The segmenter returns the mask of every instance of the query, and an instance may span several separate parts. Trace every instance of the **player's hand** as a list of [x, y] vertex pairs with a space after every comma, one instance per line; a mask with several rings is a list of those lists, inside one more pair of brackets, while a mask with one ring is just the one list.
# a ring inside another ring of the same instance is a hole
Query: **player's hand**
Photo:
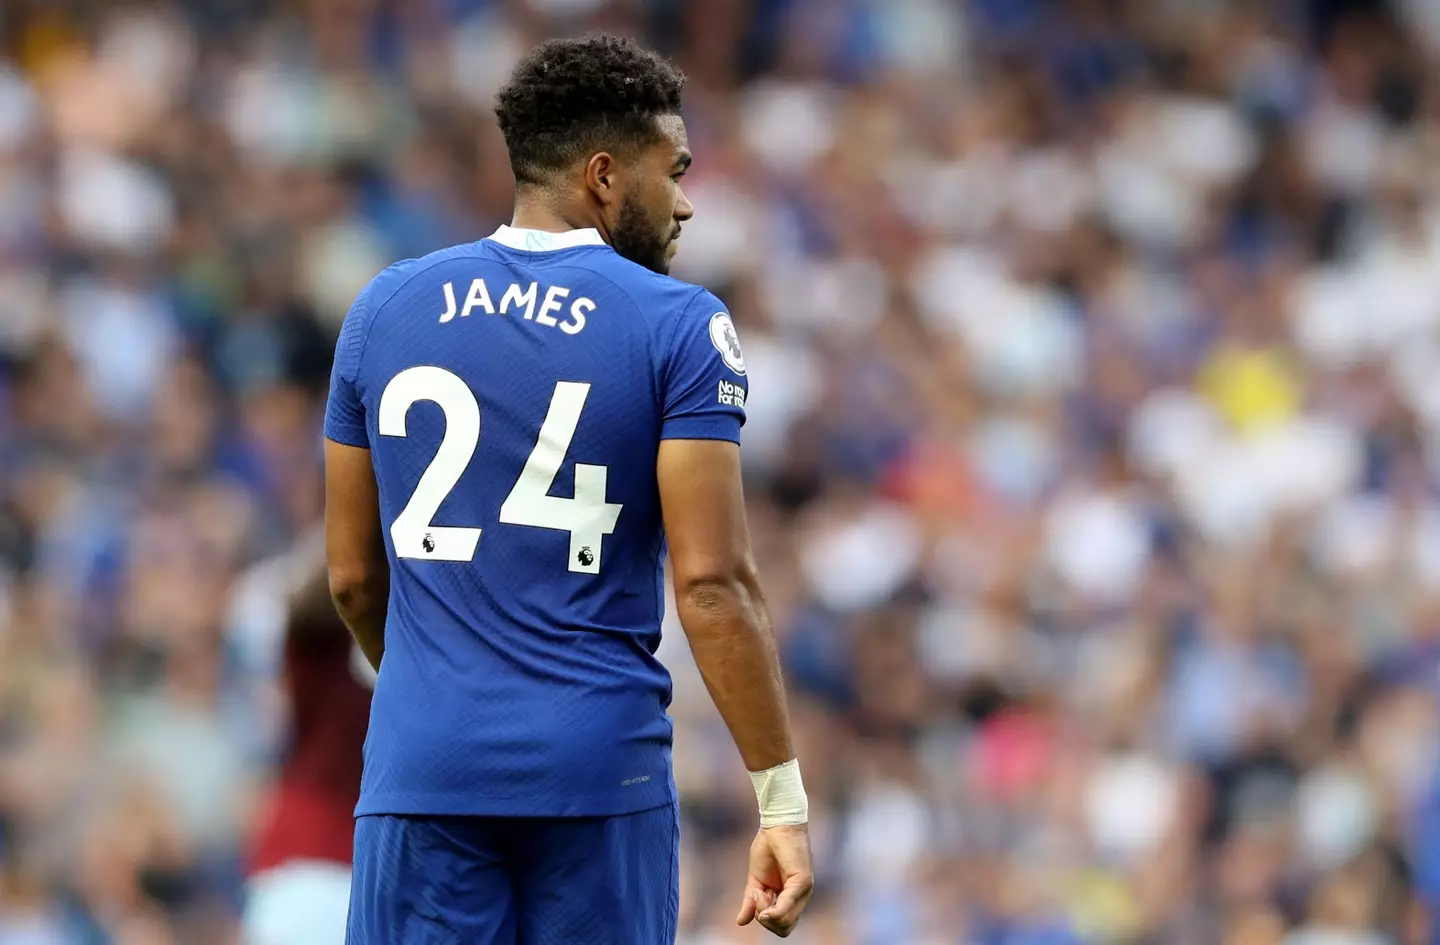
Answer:
[[812, 895], [814, 883], [810, 843], [807, 826], [801, 825], [761, 829], [752, 844], [749, 861], [749, 876], [737, 921], [737, 925], [744, 926], [756, 919], [762, 927], [780, 937], [787, 937], [793, 931]]

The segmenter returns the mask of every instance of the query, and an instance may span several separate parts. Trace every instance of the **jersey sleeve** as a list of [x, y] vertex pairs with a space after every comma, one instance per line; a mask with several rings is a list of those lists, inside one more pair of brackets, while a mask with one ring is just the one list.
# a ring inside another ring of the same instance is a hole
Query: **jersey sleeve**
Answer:
[[744, 424], [748, 381], [738, 335], [725, 306], [712, 294], [703, 290], [692, 299], [672, 326], [665, 354], [661, 382], [663, 405], [662, 439], [714, 439], [740, 442], [740, 428]]
[[345, 445], [368, 448], [369, 440], [365, 417], [365, 409], [357, 385], [361, 356], [369, 331], [372, 315], [369, 300], [371, 292], [368, 286], [356, 300], [343, 322], [337, 342], [324, 423], [324, 434], [327, 439]]

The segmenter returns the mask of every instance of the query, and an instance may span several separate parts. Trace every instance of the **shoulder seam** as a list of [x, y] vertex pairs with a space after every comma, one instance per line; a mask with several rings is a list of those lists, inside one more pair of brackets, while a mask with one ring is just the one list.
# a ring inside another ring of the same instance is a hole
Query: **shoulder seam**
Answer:
[[[629, 290], [608, 274], [593, 268], [566, 263], [561, 263], [547, 268], [577, 270], [603, 279], [627, 300], [640, 318], [646, 322], [644, 340], [651, 368], [650, 380], [652, 398], [663, 415], [663, 385], [661, 375], [666, 369], [673, 347], [673, 334], [678, 328], [671, 327], [671, 337], [657, 337], [656, 323], [650, 322], [650, 315], [636, 300]], [[704, 287], [672, 279], [674, 283], [690, 286], [693, 291], [684, 297], [678, 313], [683, 316], [694, 302], [709, 290]], [[657, 341], [659, 345], [658, 353], [664, 356], [665, 360], [657, 356]], [[677, 326], [681, 319], [677, 318], [672, 320]]]
[[[701, 286], [696, 286], [694, 292], [689, 295], [679, 309], [679, 313], [682, 317], [688, 310], [702, 295], [706, 294], [708, 290]], [[675, 328], [672, 328], [672, 333], [679, 330], [678, 324]]]
[[[659, 405], [662, 387], [659, 374], [663, 367], [660, 360], [656, 356], [654, 324], [649, 321], [650, 317], [643, 306], [639, 304], [629, 290], [608, 274], [589, 267], [562, 263], [547, 268], [578, 270], [605, 280], [611, 287], [622, 295], [645, 323], [644, 342], [651, 367], [651, 395]], [[693, 286], [694, 292], [687, 296], [680, 308], [682, 315], [705, 290], [703, 286]], [[660, 352], [669, 355], [669, 344], [661, 344]]]
[[[371, 317], [366, 325], [360, 348], [356, 358], [357, 374], [375, 322], [379, 316], [380, 310], [411, 282], [433, 269], [450, 261], [464, 257], [462, 254], [433, 261], [407, 276], [380, 302], [371, 306]], [[371, 282], [362, 294], [369, 295], [379, 278], [384, 274], [384, 270], [370, 281]]]
[[[663, 368], [668, 372], [668, 359], [674, 357], [675, 338], [682, 326], [683, 317], [696, 300], [706, 293], [706, 288], [697, 285], [694, 292], [687, 296], [680, 307], [679, 316], [672, 320], [674, 324], [670, 328], [670, 335], [666, 340], [664, 351], [667, 361], [666, 365], [661, 365], [658, 359], [651, 358], [657, 372]], [[657, 374], [654, 378], [656, 398], [660, 401], [657, 405], [661, 414], [663, 427], [665, 408], [664, 398], [662, 393], [663, 387]]]
[[[553, 269], [569, 269], [580, 270], [603, 279], [615, 289], [625, 296], [630, 303], [643, 317], [646, 310], [637, 303], [632, 293], [609, 274], [595, 268], [564, 262], [546, 268]], [[682, 286], [687, 286], [694, 290], [685, 299], [682, 311], [690, 305], [701, 294], [707, 291], [704, 287], [691, 284], [666, 276], [673, 282]]]

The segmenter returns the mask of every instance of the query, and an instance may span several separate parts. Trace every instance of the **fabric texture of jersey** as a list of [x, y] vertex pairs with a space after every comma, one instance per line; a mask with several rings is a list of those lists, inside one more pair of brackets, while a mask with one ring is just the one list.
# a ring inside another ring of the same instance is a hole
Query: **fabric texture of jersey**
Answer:
[[673, 804], [613, 817], [550, 818], [365, 816], [357, 821], [354, 873], [346, 945], [618, 945], [674, 945], [678, 918], [678, 812]]
[[655, 657], [662, 615], [664, 542], [655, 473], [658, 444], [665, 438], [738, 440], [748, 388], [738, 342], [723, 306], [711, 293], [629, 263], [588, 231], [552, 234], [504, 228], [494, 237], [397, 264], [379, 275], [354, 302], [338, 341], [325, 427], [329, 440], [371, 450], [391, 571], [384, 657], [374, 696], [357, 814], [584, 816], [632, 813], [672, 802], [668, 674]]

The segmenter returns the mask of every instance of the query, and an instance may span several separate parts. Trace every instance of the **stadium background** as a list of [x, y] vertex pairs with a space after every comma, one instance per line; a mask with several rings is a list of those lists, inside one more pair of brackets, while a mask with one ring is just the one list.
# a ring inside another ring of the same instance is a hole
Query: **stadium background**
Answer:
[[[813, 810], [821, 893], [795, 942], [831, 945], [1065, 945], [1074, 941], [1330, 945], [1428, 941], [1423, 904], [1440, 889], [1435, 783], [1440, 636], [1440, 3], [960, 0], [188, 0], [163, 3], [0, 1], [0, 945], [225, 945], [232, 940], [248, 826], [270, 782], [285, 718], [276, 683], [278, 602], [286, 554], [321, 518], [318, 432], [332, 337], [355, 291], [391, 260], [484, 235], [509, 216], [511, 181], [488, 101], [515, 56], [540, 38], [599, 27], [648, 38], [686, 69], [694, 205], [675, 273], [717, 290], [740, 323], [753, 383], [745, 454], [755, 539], [789, 673]], [[754, 798], [673, 626], [663, 655], [676, 672], [676, 770], [685, 803], [683, 945], [759, 941], [762, 932], [731, 929]]]

